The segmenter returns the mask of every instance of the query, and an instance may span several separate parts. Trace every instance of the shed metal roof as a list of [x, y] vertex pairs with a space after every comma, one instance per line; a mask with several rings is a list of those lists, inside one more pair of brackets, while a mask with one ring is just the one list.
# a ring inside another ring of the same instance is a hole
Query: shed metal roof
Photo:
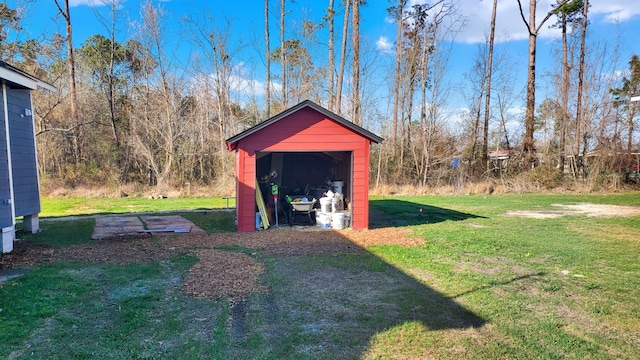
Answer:
[[227, 147], [229, 151], [235, 150], [239, 141], [252, 134], [256, 133], [274, 123], [306, 107], [308, 107], [324, 115], [328, 118], [346, 127], [365, 138], [376, 143], [381, 143], [384, 139], [367, 130], [349, 121], [321, 106], [309, 100], [306, 100], [266, 120], [252, 127], [247, 129], [236, 135], [226, 140]]
[[46, 89], [50, 91], [54, 91], [57, 89], [52, 85], [39, 79], [34, 76], [23, 71], [3, 61], [0, 61], [0, 79], [3, 79], [7, 81], [32, 90], [36, 90], [38, 87]]

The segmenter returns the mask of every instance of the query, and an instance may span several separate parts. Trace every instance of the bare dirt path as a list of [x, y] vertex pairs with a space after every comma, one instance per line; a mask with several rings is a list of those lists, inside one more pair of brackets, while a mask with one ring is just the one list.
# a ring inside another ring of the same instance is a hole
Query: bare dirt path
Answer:
[[555, 218], [565, 216], [573, 216], [584, 215], [590, 217], [627, 217], [640, 216], [640, 206], [631, 206], [609, 205], [584, 203], [582, 204], [569, 205], [557, 204], [551, 205], [556, 209], [550, 210], [531, 210], [509, 211], [504, 215], [509, 216], [524, 217], [541, 219], [550, 218]]

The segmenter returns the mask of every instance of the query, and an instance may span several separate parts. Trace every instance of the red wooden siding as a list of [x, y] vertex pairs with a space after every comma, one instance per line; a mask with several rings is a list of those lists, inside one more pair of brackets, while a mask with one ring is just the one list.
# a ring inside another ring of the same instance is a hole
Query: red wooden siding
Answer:
[[352, 131], [329, 119], [310, 108], [304, 108], [299, 111], [273, 124], [259, 132], [250, 135], [240, 141], [239, 147], [256, 151], [333, 151], [363, 149], [368, 141]]
[[238, 166], [236, 167], [237, 177], [236, 201], [238, 212], [237, 210], [238, 231], [243, 232], [250, 232], [255, 230], [255, 183], [256, 179], [255, 166], [255, 154], [250, 154], [240, 147], [236, 153]]
[[353, 155], [353, 163], [351, 167], [352, 218], [350, 226], [354, 229], [366, 229], [368, 225], [369, 152], [371, 140], [311, 107], [304, 107], [238, 140], [236, 148], [237, 211], [239, 232], [250, 232], [255, 230], [255, 206], [256, 152], [314, 152], [337, 151], [351, 151]]
[[353, 196], [352, 217], [352, 228], [356, 230], [361, 229], [366, 229], [368, 226], [368, 191], [369, 163], [368, 159], [369, 153], [369, 143], [366, 144], [366, 149], [359, 150], [355, 150], [353, 155], [352, 198]]

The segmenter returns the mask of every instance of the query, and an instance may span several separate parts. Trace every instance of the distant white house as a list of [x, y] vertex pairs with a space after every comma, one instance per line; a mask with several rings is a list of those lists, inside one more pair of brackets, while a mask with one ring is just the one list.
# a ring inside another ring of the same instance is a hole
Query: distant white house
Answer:
[[0, 227], [2, 234], [1, 252], [6, 253], [12, 251], [15, 238], [15, 232], [16, 218], [23, 217], [24, 231], [37, 232], [39, 228], [38, 214], [41, 210], [36, 144], [35, 129], [31, 91], [41, 88], [56, 91], [53, 86], [4, 62], [0, 61], [0, 79], [1, 85], [0, 118]]

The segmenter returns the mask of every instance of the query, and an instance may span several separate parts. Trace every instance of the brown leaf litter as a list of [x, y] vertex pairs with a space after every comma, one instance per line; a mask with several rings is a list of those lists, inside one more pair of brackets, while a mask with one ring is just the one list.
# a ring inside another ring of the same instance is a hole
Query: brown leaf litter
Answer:
[[248, 294], [257, 291], [262, 292], [266, 289], [259, 285], [259, 278], [265, 271], [264, 266], [253, 257], [240, 252], [228, 250], [229, 247], [239, 247], [256, 250], [256, 253], [278, 256], [307, 256], [337, 254], [355, 254], [365, 252], [367, 247], [377, 245], [388, 245], [415, 246], [423, 243], [424, 239], [407, 237], [411, 229], [386, 228], [360, 231], [344, 230], [300, 230], [283, 227], [282, 228], [251, 233], [232, 233], [161, 235], [153, 237], [149, 235], [133, 236], [100, 240], [73, 246], [60, 248], [20, 241], [15, 242], [13, 253], [0, 255], [0, 269], [32, 266], [37, 264], [58, 261], [77, 261], [89, 263], [102, 263], [123, 265], [133, 263], [147, 263], [155, 261], [165, 261], [178, 254], [192, 254], [198, 258], [199, 262], [191, 268], [183, 284], [185, 293], [198, 297], [215, 300], [226, 296], [233, 301], [243, 300]]

